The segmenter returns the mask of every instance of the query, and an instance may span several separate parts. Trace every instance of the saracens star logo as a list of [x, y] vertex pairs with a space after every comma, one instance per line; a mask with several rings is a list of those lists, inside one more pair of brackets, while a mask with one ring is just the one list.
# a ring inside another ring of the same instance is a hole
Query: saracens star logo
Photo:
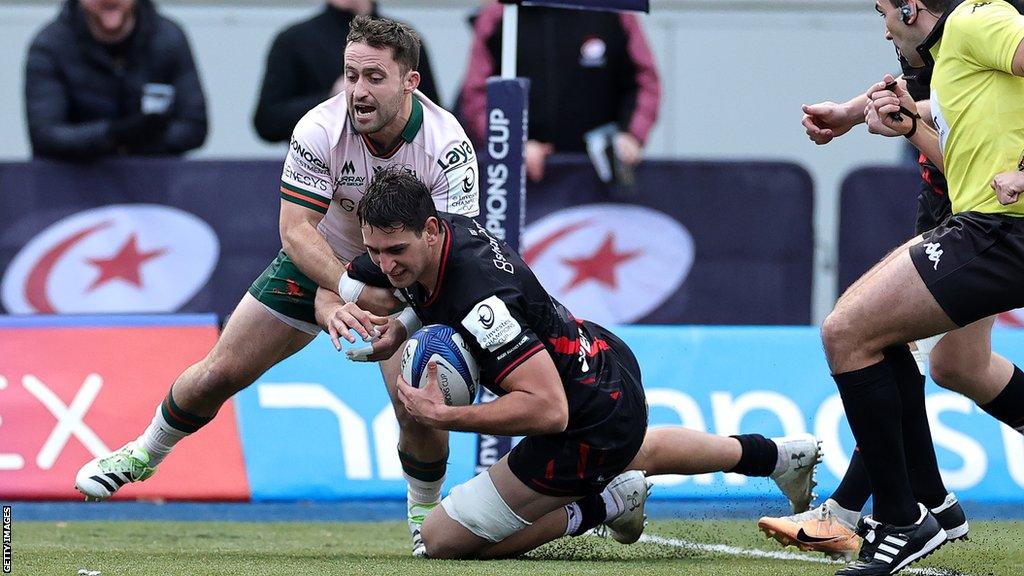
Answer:
[[147, 204], [127, 204], [108, 206], [76, 213], [51, 225], [27, 242], [7, 268], [0, 283], [0, 297], [7, 313], [26, 314], [136, 312], [173, 312], [187, 302], [206, 284], [218, 260], [219, 244], [216, 234], [204, 221], [187, 212], [166, 206]]
[[523, 257], [548, 291], [579, 317], [604, 324], [627, 323], [639, 320], [655, 310], [680, 288], [694, 261], [694, 244], [691, 235], [679, 222], [663, 213], [642, 206], [615, 204], [598, 204], [555, 212], [529, 225], [525, 231]]

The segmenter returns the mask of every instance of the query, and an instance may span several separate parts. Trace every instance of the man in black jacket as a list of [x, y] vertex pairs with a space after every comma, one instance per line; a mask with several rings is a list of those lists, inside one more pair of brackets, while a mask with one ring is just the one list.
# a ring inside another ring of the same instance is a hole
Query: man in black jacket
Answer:
[[[529, 109], [529, 132], [525, 155], [527, 174], [532, 181], [542, 180], [547, 156], [556, 152], [583, 152], [587, 150], [585, 135], [595, 129], [610, 127], [614, 133], [612, 140], [615, 156], [630, 168], [640, 163], [644, 145], [657, 119], [661, 90], [657, 69], [637, 15], [542, 6], [520, 7], [518, 18], [517, 76], [530, 78]], [[503, 6], [494, 1], [482, 8], [474, 22], [474, 38], [459, 102], [460, 119], [478, 150], [486, 140], [486, 80], [500, 71]]]
[[151, 0], [66, 0], [60, 14], [37, 34], [30, 47], [26, 64], [25, 100], [29, 133], [34, 156], [69, 160], [86, 160], [118, 155], [180, 154], [200, 146], [207, 135], [205, 100], [187, 38], [179, 26], [157, 12]]
[[[376, 3], [371, 0], [328, 0], [323, 11], [312, 18], [290, 26], [277, 35], [270, 49], [260, 94], [253, 120], [254, 126], [261, 139], [270, 142], [287, 142], [300, 118], [307, 112], [325, 100], [341, 91], [343, 59], [350, 23], [355, 16], [362, 14], [377, 16]], [[421, 44], [418, 70], [420, 77], [419, 91], [432, 101], [440, 104], [426, 50]]]

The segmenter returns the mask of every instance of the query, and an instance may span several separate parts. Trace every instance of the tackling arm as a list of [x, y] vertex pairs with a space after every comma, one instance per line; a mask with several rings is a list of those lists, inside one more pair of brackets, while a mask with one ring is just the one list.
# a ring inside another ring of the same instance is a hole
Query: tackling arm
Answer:
[[303, 273], [316, 282], [320, 286], [335, 291], [344, 269], [344, 263], [336, 256], [323, 235], [315, 227], [323, 219], [323, 214], [295, 203], [281, 199], [279, 228], [283, 249]]

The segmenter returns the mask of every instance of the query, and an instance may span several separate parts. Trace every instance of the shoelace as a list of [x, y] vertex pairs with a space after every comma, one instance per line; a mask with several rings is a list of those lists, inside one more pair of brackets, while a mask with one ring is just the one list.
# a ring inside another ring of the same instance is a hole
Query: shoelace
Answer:
[[147, 471], [148, 465], [133, 456], [122, 453], [118, 453], [108, 460], [100, 462], [98, 467], [100, 471], [104, 473], [111, 472], [122, 472], [120, 468], [122, 464], [126, 464], [128, 469], [126, 474], [134, 481]]

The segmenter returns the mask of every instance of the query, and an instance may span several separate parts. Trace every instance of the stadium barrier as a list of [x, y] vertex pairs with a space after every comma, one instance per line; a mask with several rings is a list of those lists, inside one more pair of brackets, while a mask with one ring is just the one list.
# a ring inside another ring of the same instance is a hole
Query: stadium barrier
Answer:
[[[784, 163], [645, 161], [636, 174], [636, 195], [613, 200], [585, 157], [552, 157], [544, 183], [530, 188], [523, 252], [549, 290], [577, 313], [603, 323], [800, 324], [810, 323], [813, 248], [812, 181], [804, 169]], [[198, 161], [135, 159], [76, 166], [42, 161], [0, 164], [0, 311], [10, 314], [214, 312], [223, 318], [280, 248], [278, 228], [280, 161]], [[481, 177], [481, 191], [508, 186], [498, 173]]]
[[[397, 425], [376, 365], [348, 362], [323, 335], [305, 349], [274, 368], [228, 403], [209, 427], [183, 442], [150, 481], [124, 489], [119, 498], [298, 500], [332, 500], [362, 498], [404, 498], [405, 487], [396, 453]], [[71, 487], [76, 469], [95, 454], [129, 440], [145, 427], [175, 374], [204, 353], [216, 334], [211, 319], [185, 316], [166, 319], [82, 318], [4, 319], [0, 332], [0, 499], [70, 499], [78, 497]], [[652, 426], [679, 425], [720, 434], [755, 432], [777, 435], [812, 431], [824, 441], [825, 459], [818, 472], [819, 495], [832, 492], [845, 468], [853, 445], [835, 387], [828, 375], [816, 328], [809, 327], [698, 327], [630, 326], [615, 329], [637, 354], [643, 372]], [[964, 397], [928, 383], [928, 404], [939, 461], [948, 487], [964, 500], [1024, 503], [1024, 438], [997, 423]], [[720, 474], [658, 479], [655, 499], [779, 499], [770, 481]], [[475, 462], [474, 435], [452, 433], [448, 486], [469, 479]], [[996, 330], [993, 345], [1015, 360], [1024, 346], [1024, 331]]]

